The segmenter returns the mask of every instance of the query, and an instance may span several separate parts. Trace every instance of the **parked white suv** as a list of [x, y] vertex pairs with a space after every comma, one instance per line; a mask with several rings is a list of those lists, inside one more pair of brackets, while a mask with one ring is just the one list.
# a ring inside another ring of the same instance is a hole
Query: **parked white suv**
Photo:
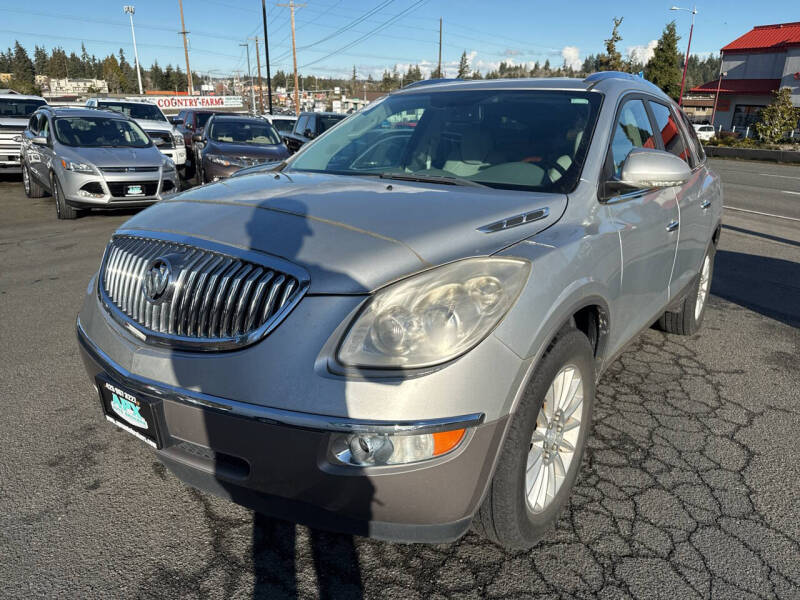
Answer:
[[153, 103], [145, 100], [139, 100], [108, 98], [90, 98], [86, 103], [87, 107], [111, 110], [124, 114], [135, 121], [145, 130], [159, 150], [173, 161], [177, 167], [182, 167], [186, 162], [186, 150], [183, 137], [166, 118], [160, 108]]
[[38, 96], [34, 96], [15, 94], [0, 94], [0, 173], [17, 173], [21, 172], [20, 149], [22, 135], [32, 114], [40, 107], [47, 104], [45, 100]]

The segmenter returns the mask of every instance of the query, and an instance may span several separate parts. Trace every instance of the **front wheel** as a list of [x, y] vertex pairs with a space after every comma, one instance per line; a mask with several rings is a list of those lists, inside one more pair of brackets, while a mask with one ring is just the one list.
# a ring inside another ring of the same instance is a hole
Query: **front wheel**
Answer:
[[62, 188], [55, 174], [51, 174], [51, 190], [55, 201], [58, 219], [63, 220], [69, 220], [77, 218], [78, 214], [78, 210], [68, 204], [65, 199]]
[[702, 265], [691, 291], [681, 303], [679, 310], [675, 312], [665, 312], [658, 322], [659, 328], [666, 332], [681, 335], [691, 335], [697, 332], [701, 327], [710, 290], [713, 271], [715, 250], [713, 244], [704, 257]]
[[587, 437], [590, 429], [595, 390], [594, 358], [591, 344], [583, 333], [575, 329], [569, 329], [557, 339], [542, 359], [526, 389], [510, 425], [497, 467], [486, 497], [475, 519], [475, 529], [491, 540], [508, 549], [524, 550], [534, 546], [552, 529], [561, 511], [566, 504], [579, 472]]

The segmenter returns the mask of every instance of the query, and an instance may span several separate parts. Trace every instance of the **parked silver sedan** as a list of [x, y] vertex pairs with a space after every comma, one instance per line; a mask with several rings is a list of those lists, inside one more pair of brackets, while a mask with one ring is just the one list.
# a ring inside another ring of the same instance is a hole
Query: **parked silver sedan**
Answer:
[[670, 333], [685, 335], [699, 331], [707, 302], [722, 211], [721, 188], [686, 117], [675, 103], [649, 82], [623, 73], [602, 73], [582, 79], [505, 80], [434, 82], [392, 93], [323, 134], [281, 164], [182, 193], [135, 216], [113, 235], [78, 317], [77, 332], [86, 368], [97, 388], [106, 419], [153, 447], [159, 459], [187, 483], [287, 520], [391, 540], [437, 542], [457, 539], [472, 526], [506, 548], [528, 548], [548, 534], [577, 479], [591, 426], [596, 381], [635, 336], [655, 323]]
[[58, 219], [74, 219], [81, 209], [100, 208], [118, 208], [148, 205], [177, 192], [179, 185], [174, 163], [160, 152], [148, 136], [135, 121], [115, 112], [76, 108], [57, 108], [48, 106], [37, 110], [30, 119], [22, 139], [22, 167], [24, 188], [28, 197], [37, 198], [49, 193], [54, 197]]

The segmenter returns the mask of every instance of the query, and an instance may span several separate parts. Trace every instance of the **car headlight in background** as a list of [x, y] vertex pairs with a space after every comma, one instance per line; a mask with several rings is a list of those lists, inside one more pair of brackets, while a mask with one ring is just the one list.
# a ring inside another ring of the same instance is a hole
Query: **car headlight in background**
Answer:
[[338, 360], [346, 366], [375, 368], [419, 368], [446, 362], [473, 348], [493, 330], [517, 299], [530, 274], [530, 262], [512, 258], [475, 258], [460, 261], [430, 270], [390, 285], [376, 292], [351, 325], [338, 351]]
[[245, 166], [245, 163], [242, 161], [234, 159], [230, 159], [223, 156], [211, 154], [208, 154], [204, 156], [212, 163], [227, 167], [230, 166]]
[[61, 159], [61, 164], [64, 169], [75, 172], [90, 173], [95, 173], [95, 169], [91, 165], [83, 163], [68, 161], [64, 159]]
[[168, 158], [162, 162], [162, 171], [166, 173], [175, 171], [175, 165], [173, 161]]
[[178, 132], [173, 130], [171, 133], [176, 148], [180, 148], [184, 147], [185, 142], [182, 134]]

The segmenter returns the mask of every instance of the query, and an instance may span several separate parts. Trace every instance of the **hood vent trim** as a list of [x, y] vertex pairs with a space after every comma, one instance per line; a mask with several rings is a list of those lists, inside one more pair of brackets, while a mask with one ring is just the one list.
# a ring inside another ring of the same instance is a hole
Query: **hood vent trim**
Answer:
[[549, 207], [544, 207], [535, 210], [505, 218], [495, 222], [477, 228], [478, 231], [485, 233], [492, 233], [508, 229], [540, 220], [549, 216]]

